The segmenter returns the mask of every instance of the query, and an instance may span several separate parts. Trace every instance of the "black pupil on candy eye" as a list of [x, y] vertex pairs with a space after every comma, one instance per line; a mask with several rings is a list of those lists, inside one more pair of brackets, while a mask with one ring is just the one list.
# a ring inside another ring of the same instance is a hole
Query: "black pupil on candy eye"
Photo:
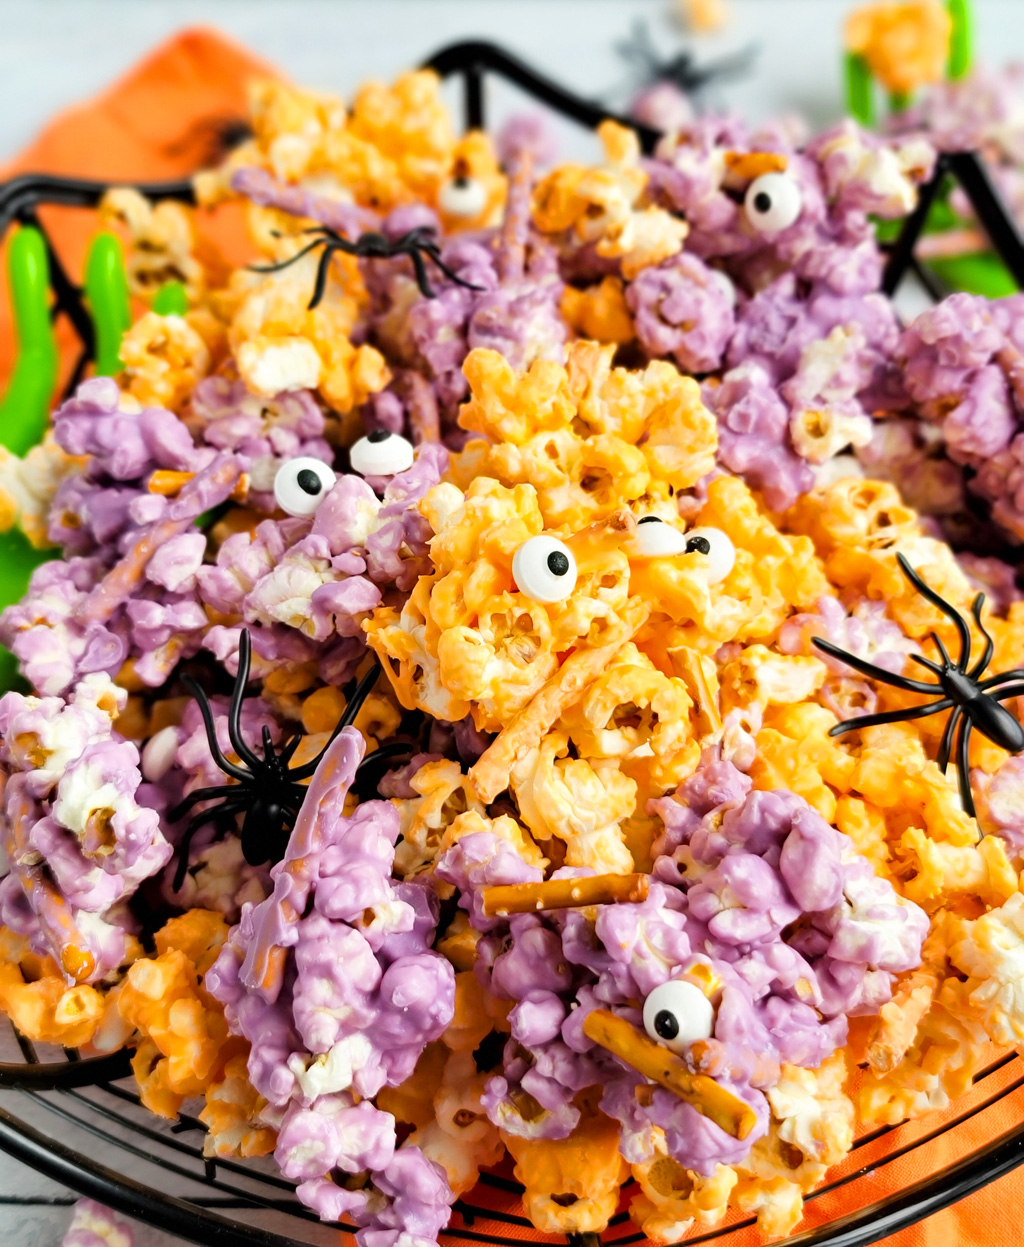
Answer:
[[654, 1018], [654, 1029], [659, 1036], [666, 1040], [673, 1040], [679, 1033], [679, 1022], [673, 1013], [667, 1010], [660, 1010]]
[[465, 189], [470, 183], [470, 178], [465, 174], [458, 174], [453, 179], [453, 185], [459, 189]]
[[296, 482], [300, 489], [312, 496], [319, 494], [323, 487], [322, 482], [318, 474], [312, 469], [306, 468], [297, 473]]
[[769, 211], [772, 206], [771, 196], [766, 191], [761, 191], [756, 194], [754, 198], [754, 207], [758, 212], [763, 214]]
[[639, 524], [654, 522], [661, 522], [660, 517], [649, 515], [641, 518], [638, 522]]
[[710, 554], [711, 546], [707, 538], [700, 536], [695, 536], [688, 539], [686, 546], [686, 553], [698, 552], [706, 555]]
[[387, 440], [391, 435], [389, 431], [385, 429], [377, 429], [367, 435], [367, 440], [371, 443], [376, 444]]
[[547, 558], [547, 564], [548, 568], [553, 575], [561, 577], [567, 574], [569, 570], [569, 561], [567, 555], [560, 551], [552, 551]]

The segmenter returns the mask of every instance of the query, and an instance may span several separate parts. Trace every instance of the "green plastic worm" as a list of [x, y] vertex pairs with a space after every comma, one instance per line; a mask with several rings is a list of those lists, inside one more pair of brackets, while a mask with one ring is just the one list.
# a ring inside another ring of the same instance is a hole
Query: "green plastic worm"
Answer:
[[7, 275], [17, 349], [15, 365], [0, 407], [0, 444], [20, 457], [41, 441], [48, 425], [51, 402], [57, 382], [58, 353], [50, 316], [49, 269], [46, 244], [41, 233], [33, 227], [22, 227], [9, 242], [7, 257]]
[[95, 354], [94, 371], [96, 376], [116, 376], [124, 367], [119, 354], [123, 335], [131, 325], [130, 300], [122, 247], [119, 239], [110, 232], [103, 231], [96, 234], [90, 246], [86, 262], [84, 284], [95, 333]]
[[169, 280], [160, 287], [152, 303], [152, 311], [164, 316], [173, 315], [184, 316], [188, 309], [188, 297], [184, 284], [175, 280]]
[[855, 52], [847, 52], [845, 56], [845, 72], [847, 107], [849, 114], [863, 127], [869, 129], [874, 127], [876, 118], [873, 76], [863, 55]]
[[950, 80], [958, 80], [966, 76], [970, 70], [973, 57], [973, 16], [970, 0], [947, 0], [947, 7], [952, 23], [949, 44], [947, 71]]

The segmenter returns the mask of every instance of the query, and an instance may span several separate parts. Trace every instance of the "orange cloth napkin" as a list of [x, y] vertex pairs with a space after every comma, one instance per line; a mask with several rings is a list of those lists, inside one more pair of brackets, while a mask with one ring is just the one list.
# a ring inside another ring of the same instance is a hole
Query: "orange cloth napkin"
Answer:
[[[31, 172], [141, 182], [183, 178], [219, 158], [219, 139], [229, 125], [243, 123], [247, 115], [247, 85], [253, 78], [280, 77], [279, 71], [215, 31], [200, 28], [182, 31], [160, 46], [96, 98], [58, 114], [29, 146], [0, 171], [0, 180]], [[41, 208], [39, 215], [72, 281], [80, 282], [87, 243], [96, 228], [96, 214], [80, 208]], [[228, 205], [198, 215], [202, 237], [233, 263], [243, 262], [250, 252], [239, 206]], [[0, 378], [6, 378], [13, 363], [14, 349], [5, 281], [0, 281]], [[66, 375], [78, 353], [77, 341], [63, 322], [59, 334]]]
[[[212, 30], [196, 29], [182, 32], [164, 44], [96, 99], [58, 115], [30, 147], [0, 172], [2, 178], [29, 171], [142, 181], [181, 177], [191, 173], [215, 156], [217, 138], [223, 127], [246, 116], [246, 83], [254, 77], [277, 76], [277, 71]], [[836, 1178], [874, 1164], [874, 1170], [809, 1202], [801, 1230], [840, 1217], [930, 1174], [1024, 1119], [1024, 1093], [1022, 1089], [929, 1143], [886, 1165], [883, 1157], [934, 1130], [937, 1121], [905, 1126], [856, 1152], [835, 1173]], [[1024, 1179], [1023, 1170], [993, 1184], [951, 1208], [886, 1240], [890, 1247], [1007, 1247], [1019, 1243]], [[87, 241], [96, 224], [94, 214], [79, 209], [48, 209], [40, 214], [73, 280], [79, 279]], [[248, 248], [237, 205], [227, 205], [213, 213], [203, 213], [202, 231], [233, 263], [245, 258]], [[518, 1239], [544, 1239], [536, 1231], [481, 1215], [472, 1222], [472, 1234]], [[471, 1192], [465, 1203], [521, 1216], [519, 1202], [494, 1186]], [[0, 302], [0, 376], [10, 368], [13, 352], [5, 291]], [[991, 1094], [989, 1081], [938, 1120], [958, 1117]], [[754, 1247], [762, 1241], [756, 1231], [743, 1231], [729, 1238], [732, 1247]], [[619, 1224], [606, 1235], [612, 1241], [635, 1233], [630, 1224]], [[1008, 1084], [1019, 1068], [1015, 1063], [1002, 1078]]]

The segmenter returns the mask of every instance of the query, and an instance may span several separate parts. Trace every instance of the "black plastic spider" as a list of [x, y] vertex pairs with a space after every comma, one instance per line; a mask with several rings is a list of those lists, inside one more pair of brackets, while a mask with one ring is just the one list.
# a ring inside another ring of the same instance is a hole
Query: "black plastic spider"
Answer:
[[902, 554], [896, 555], [900, 566], [910, 583], [956, 625], [961, 643], [958, 661], [953, 663], [936, 633], [931, 634], [942, 659], [941, 665], [917, 653], [909, 657], [938, 676], [936, 684], [919, 681], [895, 674], [848, 653], [825, 639], [814, 637], [814, 644], [821, 650], [874, 679], [904, 690], [925, 694], [942, 693], [940, 699], [915, 707], [846, 719], [829, 730], [832, 736], [868, 726], [920, 719], [951, 708], [952, 712], [942, 737], [938, 759], [939, 768], [945, 772], [956, 735], [957, 776], [962, 805], [967, 815], [976, 816], [970, 784], [968, 753], [971, 732], [975, 728], [1000, 747], [1011, 753], [1024, 752], [1024, 726], [999, 702], [1024, 694], [1024, 669], [1015, 669], [980, 679], [992, 658], [994, 645], [980, 618], [985, 594], [976, 595], [970, 611], [985, 640], [985, 651], [975, 664], [969, 667], [972, 635], [962, 615], [924, 582]]
[[[234, 785], [208, 786], [194, 790], [167, 814], [171, 823], [179, 820], [197, 803], [207, 801], [220, 802], [193, 816], [184, 832], [173, 886], [176, 892], [181, 888], [187, 870], [189, 845], [196, 831], [207, 822], [227, 820], [230, 825], [238, 814], [244, 814], [240, 842], [245, 859], [251, 866], [282, 858], [289, 835], [307, 791], [300, 781], [312, 778], [329, 745], [344, 727], [351, 725], [381, 671], [377, 661], [357, 684], [354, 680], [344, 691], [347, 706], [330, 739], [317, 756], [302, 766], [292, 769], [288, 765], [304, 736], [296, 734], [276, 753], [268, 726], [262, 728], [262, 758], [245, 743], [241, 733], [241, 708], [249, 675], [251, 659], [250, 634], [244, 629], [240, 638], [238, 673], [234, 684], [228, 716], [228, 730], [231, 743], [243, 766], [226, 759], [219, 746], [210, 703], [204, 691], [188, 676], [182, 680], [196, 700], [202, 715], [211, 753], [219, 769], [238, 782]], [[411, 750], [404, 744], [383, 745], [363, 759], [360, 769]]]
[[638, 82], [643, 86], [664, 82], [671, 82], [687, 95], [696, 98], [711, 84], [742, 75], [749, 70], [756, 54], [756, 48], [749, 47], [727, 57], [699, 65], [693, 53], [685, 49], [666, 59], [661, 59], [647, 23], [641, 20], [634, 22], [629, 38], [616, 43], [615, 50], [621, 58], [629, 63]]
[[365, 259], [388, 258], [406, 254], [411, 259], [420, 291], [428, 299], [436, 296], [428, 280], [425, 261], [429, 258], [452, 282], [469, 289], [478, 290], [482, 288], [459, 277], [443, 261], [434, 230], [427, 226], [416, 228], [393, 240], [378, 232], [364, 232], [353, 243], [328, 226], [314, 226], [301, 232], [318, 235], [314, 240], [290, 258], [272, 265], [251, 265], [251, 271], [266, 273], [276, 272], [289, 267], [320, 246], [324, 249], [319, 261], [316, 280], [308, 309], [313, 310], [322, 299], [325, 291], [330, 260], [335, 251], [339, 251]]

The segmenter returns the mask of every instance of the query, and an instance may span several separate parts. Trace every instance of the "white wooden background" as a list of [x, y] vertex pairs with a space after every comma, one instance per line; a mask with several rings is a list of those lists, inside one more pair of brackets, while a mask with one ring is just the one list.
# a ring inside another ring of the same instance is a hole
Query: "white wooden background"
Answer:
[[[626, 80], [623, 64], [613, 48], [643, 18], [668, 51], [683, 43], [670, 0], [0, 0], [0, 161], [16, 154], [56, 109], [79, 101], [99, 90], [169, 34], [187, 25], [213, 24], [284, 69], [298, 82], [347, 94], [365, 77], [389, 78], [453, 40], [475, 36], [496, 40], [580, 92], [603, 96]], [[703, 59], [755, 44], [759, 50], [753, 74], [723, 90], [726, 103], [751, 119], [797, 110], [816, 124], [828, 124], [841, 110], [841, 29], [852, 0], [731, 0], [733, 21], [725, 32], [696, 42]], [[63, 1235], [72, 1195], [0, 1154], [0, 1244], [4, 1247], [56, 1247]], [[976, 0], [979, 59], [993, 66], [1024, 55], [1024, 0]], [[488, 90], [492, 118], [525, 105], [514, 90], [496, 84]], [[181, 1240], [138, 1226], [136, 1247], [170, 1247]], [[589, 139], [567, 125], [562, 132], [567, 155], [584, 154]]]

